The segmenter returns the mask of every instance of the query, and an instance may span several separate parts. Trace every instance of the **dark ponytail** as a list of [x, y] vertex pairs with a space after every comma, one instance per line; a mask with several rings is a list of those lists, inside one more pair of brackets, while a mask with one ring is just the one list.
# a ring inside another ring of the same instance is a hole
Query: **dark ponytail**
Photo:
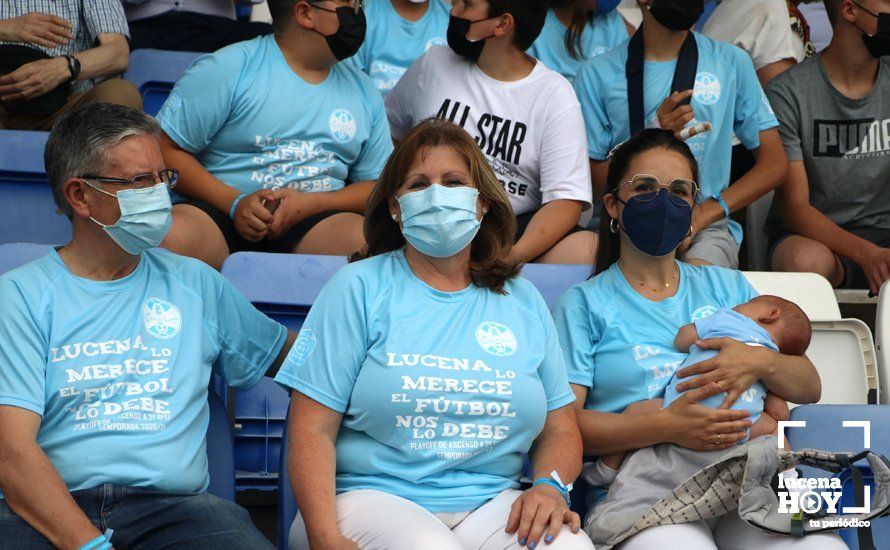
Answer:
[[[699, 182], [699, 173], [697, 161], [686, 143], [675, 136], [673, 132], [661, 129], [646, 129], [617, 147], [610, 155], [607, 179], [604, 194], [614, 193], [619, 186], [633, 176], [627, 173], [630, 164], [637, 156], [654, 149], [661, 148], [681, 154], [688, 162], [694, 181]], [[603, 207], [600, 221], [599, 240], [595, 263], [594, 276], [610, 268], [620, 258], [620, 235], [612, 232], [610, 227], [611, 219]]]
[[586, 58], [585, 52], [583, 52], [582, 39], [583, 32], [588, 25], [594, 25], [595, 12], [588, 9], [585, 4], [585, 0], [549, 0], [550, 8], [564, 8], [570, 5], [572, 6], [572, 13], [565, 37], [565, 45], [571, 57], [576, 60], [582, 60]]

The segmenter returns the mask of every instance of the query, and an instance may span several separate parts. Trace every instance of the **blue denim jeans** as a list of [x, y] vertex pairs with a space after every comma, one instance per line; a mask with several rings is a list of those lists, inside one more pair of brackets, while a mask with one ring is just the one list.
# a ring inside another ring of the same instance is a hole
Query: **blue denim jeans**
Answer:
[[[104, 533], [109, 528], [114, 530], [111, 541], [116, 550], [178, 548], [223, 550], [228, 549], [274, 549], [273, 545], [254, 526], [247, 511], [237, 504], [206, 493], [196, 494], [173, 494], [150, 489], [105, 484], [95, 488], [72, 492], [75, 501], [97, 528]], [[0, 548], [12, 550], [52, 549], [50, 542], [12, 511], [4, 500], [0, 500]]]

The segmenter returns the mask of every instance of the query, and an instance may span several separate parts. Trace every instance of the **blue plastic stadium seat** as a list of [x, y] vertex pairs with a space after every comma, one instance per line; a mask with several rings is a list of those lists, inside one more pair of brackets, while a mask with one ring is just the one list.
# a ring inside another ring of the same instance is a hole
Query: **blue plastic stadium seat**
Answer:
[[[210, 415], [206, 437], [206, 444], [210, 481], [207, 492], [214, 495], [231, 501], [235, 501], [235, 472], [232, 434], [224, 404], [219, 396], [211, 391], [208, 398]], [[51, 248], [47, 245], [33, 244], [0, 244], [0, 275], [22, 266], [47, 254]]]
[[[815, 448], [821, 450], [858, 453], [863, 450], [863, 428], [843, 428], [842, 421], [871, 421], [870, 439], [870, 451], [890, 458], [890, 432], [887, 428], [890, 423], [890, 405], [803, 405], [791, 410], [791, 420], [803, 420], [807, 422], [806, 428], [786, 428], [787, 438], [793, 449]], [[873, 538], [878, 550], [890, 550], [890, 518], [886, 517], [872, 522]], [[855, 530], [847, 529], [840, 532], [850, 548], [858, 548], [857, 536]], [[830, 473], [808, 468], [802, 468], [806, 477], [828, 477]]]
[[186, 70], [203, 53], [169, 51], [149, 49], [141, 49], [131, 52], [129, 67], [124, 75], [125, 79], [131, 82], [136, 86], [143, 98], [143, 108], [146, 113], [153, 116], [157, 114], [175, 84]]
[[[299, 331], [311, 306], [323, 286], [348, 261], [343, 257], [243, 252], [229, 256], [222, 269], [222, 274], [250, 301], [263, 312], [295, 332]], [[288, 393], [270, 379], [264, 379], [257, 387], [235, 393], [234, 413], [236, 426], [235, 449], [238, 489], [274, 490], [277, 484], [281, 441], [289, 400]]]
[[588, 266], [579, 266], [536, 264], [526, 264], [523, 269], [521, 275], [533, 283], [542, 295], [548, 308], [552, 309], [558, 299], [571, 287], [588, 279], [592, 273], [592, 268]]
[[45, 172], [43, 158], [48, 133], [40, 132], [0, 130], [0, 244], [20, 242], [51, 244], [64, 244], [70, 240], [71, 232], [70, 223], [66, 217], [57, 213]]

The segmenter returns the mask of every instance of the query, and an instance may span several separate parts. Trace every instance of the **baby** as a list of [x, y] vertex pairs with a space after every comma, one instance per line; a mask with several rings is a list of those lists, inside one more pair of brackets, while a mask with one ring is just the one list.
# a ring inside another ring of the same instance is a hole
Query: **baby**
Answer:
[[[786, 355], [803, 355], [809, 346], [813, 328], [806, 315], [796, 304], [776, 296], [764, 295], [733, 308], [719, 310], [713, 315], [681, 327], [675, 339], [675, 348], [690, 353], [678, 370], [715, 357], [719, 352], [712, 350], [704, 350], [694, 345], [695, 341], [719, 338], [730, 338], [751, 346], [762, 346]], [[787, 403], [779, 397], [768, 392], [761, 382], [757, 381], [736, 400], [731, 409], [748, 411], [753, 424], [750, 432], [753, 437], [777, 432], [777, 419], [785, 419], [788, 414]], [[625, 452], [603, 456], [595, 464], [585, 466], [584, 476], [591, 484], [604, 487], [613, 481], [624, 459]], [[625, 414], [640, 414], [656, 412], [660, 408], [669, 406], [680, 395], [676, 388], [679, 383], [692, 378], [681, 379], [674, 375], [665, 390], [663, 401], [656, 399], [632, 404], [625, 410]], [[699, 401], [701, 405], [716, 408], [720, 407], [726, 399], [726, 392]]]

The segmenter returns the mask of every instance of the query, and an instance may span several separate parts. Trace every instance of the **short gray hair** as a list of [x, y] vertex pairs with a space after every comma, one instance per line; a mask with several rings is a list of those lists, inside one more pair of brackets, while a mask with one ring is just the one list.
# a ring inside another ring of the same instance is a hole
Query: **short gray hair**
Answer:
[[59, 211], [71, 218], [73, 214], [71, 207], [64, 195], [62, 187], [65, 181], [73, 177], [77, 178], [88, 174], [101, 175], [109, 163], [107, 151], [129, 137], [140, 135], [160, 136], [160, 127], [154, 119], [138, 110], [120, 105], [101, 103], [91, 103], [73, 110], [59, 118], [53, 126], [44, 151], [45, 167], [55, 202]]

